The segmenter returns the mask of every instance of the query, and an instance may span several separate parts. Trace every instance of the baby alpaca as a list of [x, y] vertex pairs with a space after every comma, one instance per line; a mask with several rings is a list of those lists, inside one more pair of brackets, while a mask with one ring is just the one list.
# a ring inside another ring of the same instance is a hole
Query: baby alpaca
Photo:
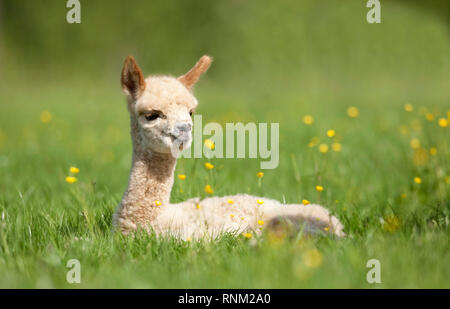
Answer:
[[191, 116], [198, 103], [192, 92], [194, 86], [202, 74], [207, 71], [212, 61], [211, 57], [203, 56], [189, 72], [177, 78], [168, 76], [151, 76], [145, 79], [141, 70], [132, 56], [125, 60], [121, 76], [121, 84], [127, 99], [127, 105], [130, 116], [132, 144], [133, 146], [132, 163], [128, 186], [114, 216], [114, 223], [122, 233], [127, 234], [140, 228], [160, 234], [171, 235], [184, 239], [196, 239], [204, 237], [215, 237], [225, 232], [237, 233], [248, 232], [260, 233], [261, 227], [279, 227], [281, 222], [287, 222], [289, 226], [301, 227], [306, 234], [321, 232], [344, 237], [343, 225], [322, 206], [312, 204], [308, 205], [284, 204], [271, 199], [240, 194], [233, 196], [215, 197], [203, 199], [194, 198], [178, 204], [170, 204], [170, 195], [173, 184], [176, 161], [174, 151], [190, 147], [192, 122]]

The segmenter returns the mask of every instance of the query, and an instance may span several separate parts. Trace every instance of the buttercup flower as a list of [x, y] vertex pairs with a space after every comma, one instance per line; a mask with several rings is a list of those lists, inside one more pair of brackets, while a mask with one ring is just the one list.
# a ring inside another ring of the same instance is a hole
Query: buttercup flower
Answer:
[[432, 147], [431, 149], [430, 147], [430, 154], [434, 156], [437, 154], [437, 148], [436, 147]]
[[316, 188], [317, 191], [319, 192], [323, 191], [323, 186], [317, 185]]
[[334, 137], [335, 135], [335, 130], [331, 129], [327, 131], [327, 136], [330, 137]]
[[417, 138], [413, 138], [410, 142], [410, 144], [411, 148], [416, 149], [418, 149], [420, 146], [420, 142]]
[[263, 172], [259, 172], [255, 175], [259, 178], [261, 178], [265, 175], [264, 174]]
[[163, 204], [158, 200], [157, 200], [154, 202], [155, 206], [160, 206]]
[[80, 169], [76, 167], [70, 167], [69, 171], [71, 171], [69, 172], [75, 174], [79, 173]]
[[340, 152], [342, 149], [342, 145], [340, 143], [334, 142], [336, 143], [332, 143], [331, 147], [333, 148], [331, 149], [335, 152]]
[[212, 194], [214, 192], [211, 186], [212, 185], [206, 185], [205, 188], [205, 192], [208, 194]]
[[236, 216], [234, 214], [230, 214], [230, 217], [233, 218]]
[[414, 109], [412, 105], [410, 104], [405, 104], [404, 107], [405, 111], [410, 112], [412, 112]]
[[247, 232], [248, 233], [244, 233], [242, 234], [245, 238], [249, 239], [252, 238], [252, 234]]
[[426, 112], [425, 117], [428, 121], [433, 121], [434, 119], [434, 115], [431, 113], [427, 113]]
[[264, 225], [264, 221], [262, 220], [258, 220], [257, 224], [258, 222], [258, 225], [262, 225], [260, 226]]
[[40, 115], [40, 121], [45, 124], [49, 123], [52, 119], [52, 114], [48, 111], [43, 111]]
[[257, 199], [256, 202], [260, 205], [261, 205], [265, 202], [263, 200], [259, 199]]
[[305, 115], [303, 119], [303, 122], [307, 125], [308, 125], [312, 124], [314, 120], [312, 116], [310, 115]]
[[197, 209], [201, 209], [201, 207], [199, 203], [197, 203], [196, 206]]
[[204, 142], [205, 146], [210, 149], [213, 150], [215, 149], [215, 145], [213, 141], [209, 139], [206, 139]]
[[227, 202], [229, 204], [234, 204], [234, 201], [232, 199], [228, 199]]
[[329, 148], [327, 144], [322, 144], [320, 145], [319, 146], [319, 151], [322, 153], [327, 153]]
[[416, 177], [415, 176], [414, 181], [416, 184], [421, 184], [422, 183], [422, 179], [420, 177]]
[[441, 118], [438, 120], [438, 124], [439, 126], [444, 128], [448, 126], [448, 120], [445, 118]]
[[347, 109], [347, 114], [349, 117], [354, 118], [358, 117], [359, 113], [359, 112], [358, 108], [352, 106]]
[[77, 182], [77, 178], [72, 176], [67, 176], [65, 179], [65, 181], [68, 183], [72, 183], [70, 184]]
[[186, 175], [182, 174], [179, 174], [178, 177], [180, 180], [185, 180], [186, 179]]
[[302, 201], [303, 206], [304, 204], [305, 206], [310, 204], [310, 202], [308, 200], [304, 199]]
[[206, 169], [210, 170], [214, 168], [214, 165], [208, 162], [207, 161], [204, 165]]

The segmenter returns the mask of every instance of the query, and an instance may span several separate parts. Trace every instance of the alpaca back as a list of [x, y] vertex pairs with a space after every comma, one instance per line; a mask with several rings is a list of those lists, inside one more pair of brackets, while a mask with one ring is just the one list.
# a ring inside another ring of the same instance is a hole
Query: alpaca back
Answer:
[[167, 205], [152, 224], [153, 230], [159, 234], [169, 234], [183, 239], [192, 238], [217, 237], [226, 232], [238, 234], [249, 231], [258, 234], [266, 227], [278, 230], [284, 225], [299, 231], [301, 227], [305, 233], [312, 234], [320, 231], [333, 233], [338, 236], [343, 236], [342, 226], [336, 217], [331, 216], [327, 210], [319, 205], [310, 205], [282, 204], [275, 200], [243, 194], [239, 195], [207, 198], [203, 200], [196, 198], [177, 204]]

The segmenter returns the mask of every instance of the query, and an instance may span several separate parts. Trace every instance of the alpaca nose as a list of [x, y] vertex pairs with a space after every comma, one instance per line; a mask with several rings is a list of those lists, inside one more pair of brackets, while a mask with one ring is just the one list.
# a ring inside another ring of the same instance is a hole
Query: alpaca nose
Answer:
[[191, 129], [191, 125], [192, 124], [188, 123], [177, 124], [177, 129], [181, 132], [189, 132]]

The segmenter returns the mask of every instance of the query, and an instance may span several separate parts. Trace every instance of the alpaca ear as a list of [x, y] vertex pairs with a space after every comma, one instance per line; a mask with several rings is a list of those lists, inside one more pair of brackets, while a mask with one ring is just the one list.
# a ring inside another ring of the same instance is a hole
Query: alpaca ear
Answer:
[[177, 78], [182, 83], [191, 91], [193, 87], [196, 83], [202, 74], [206, 72], [212, 62], [212, 57], [204, 55], [200, 59], [190, 71], [183, 75]]
[[142, 94], [145, 89], [145, 80], [142, 71], [137, 64], [133, 56], [128, 56], [125, 60], [122, 71], [121, 76], [121, 83], [124, 93], [134, 99], [136, 99]]

